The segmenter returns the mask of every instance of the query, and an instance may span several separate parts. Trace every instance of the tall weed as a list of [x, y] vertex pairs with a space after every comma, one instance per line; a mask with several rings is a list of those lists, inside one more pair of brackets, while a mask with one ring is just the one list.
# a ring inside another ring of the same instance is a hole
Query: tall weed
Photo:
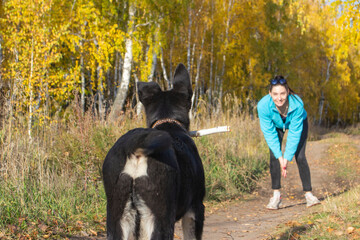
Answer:
[[[100, 120], [89, 112], [83, 116], [78, 108], [73, 107], [73, 114], [67, 115], [66, 120], [53, 121], [46, 126], [34, 128], [33, 136], [30, 140], [27, 133], [26, 125], [19, 122], [4, 122], [0, 135], [0, 217], [0, 236], [2, 232], [9, 236], [19, 236], [26, 233], [33, 238], [50, 235], [54, 236], [66, 236], [76, 231], [86, 231], [90, 234], [95, 231], [103, 231], [106, 212], [106, 201], [101, 178], [101, 167], [107, 152], [119, 137], [130, 129], [145, 126], [145, 117], [136, 117], [133, 112], [124, 113], [116, 124]], [[193, 139], [197, 145], [204, 164], [206, 180], [207, 200], [222, 200], [234, 197], [253, 189], [256, 181], [267, 167], [267, 157], [268, 151], [260, 130], [257, 119], [249, 112], [245, 114], [241, 113], [235, 108], [221, 116], [208, 114], [207, 107], [200, 104], [198, 110], [197, 118], [192, 121], [191, 130], [201, 129], [224, 125], [230, 125], [231, 133], [216, 134]]]

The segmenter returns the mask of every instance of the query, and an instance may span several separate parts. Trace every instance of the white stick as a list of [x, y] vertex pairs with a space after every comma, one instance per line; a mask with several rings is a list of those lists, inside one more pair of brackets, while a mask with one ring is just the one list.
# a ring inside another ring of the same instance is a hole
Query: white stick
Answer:
[[214, 128], [206, 129], [195, 131], [190, 131], [189, 133], [191, 137], [196, 137], [203, 136], [211, 134], [218, 133], [228, 132], [230, 131], [230, 127], [228, 126], [219, 126]]

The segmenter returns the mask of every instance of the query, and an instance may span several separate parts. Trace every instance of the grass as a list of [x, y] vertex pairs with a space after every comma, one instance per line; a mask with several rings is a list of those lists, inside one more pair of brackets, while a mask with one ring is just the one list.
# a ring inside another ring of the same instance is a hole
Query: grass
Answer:
[[315, 207], [312, 213], [297, 220], [282, 224], [273, 239], [291, 239], [360, 239], [360, 186], [358, 185], [360, 166], [360, 138], [352, 138], [342, 133], [330, 134], [323, 141], [327, 142], [331, 144], [328, 151], [328, 160], [327, 165], [333, 169], [335, 175], [349, 182], [352, 188], [340, 195], [329, 197], [320, 205]]
[[[28, 137], [25, 124], [19, 120], [10, 123], [4, 120], [0, 134], [0, 239], [36, 239], [40, 238], [61, 239], [75, 235], [93, 236], [105, 230], [106, 201], [101, 176], [101, 169], [103, 161], [107, 152], [119, 137], [130, 129], [145, 126], [145, 118], [136, 118], [132, 112], [124, 114], [116, 124], [98, 120], [89, 113], [83, 117], [75, 106], [71, 114], [64, 120], [53, 121], [46, 126], [34, 126], [32, 138]], [[267, 167], [267, 159], [268, 151], [256, 118], [252, 118], [250, 114], [244, 114], [234, 111], [230, 111], [220, 117], [208, 116], [204, 108], [199, 108], [199, 117], [192, 122], [191, 129], [202, 129], [222, 125], [228, 125], [232, 128], [230, 133], [206, 136], [194, 139], [197, 145], [204, 164], [206, 179], [207, 201], [221, 201], [233, 198], [253, 189], [256, 181]]]

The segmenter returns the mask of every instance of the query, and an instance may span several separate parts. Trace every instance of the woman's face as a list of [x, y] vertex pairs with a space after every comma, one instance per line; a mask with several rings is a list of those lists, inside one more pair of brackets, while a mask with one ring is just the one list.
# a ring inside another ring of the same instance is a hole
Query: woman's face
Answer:
[[274, 102], [277, 107], [281, 107], [286, 103], [289, 92], [288, 91], [283, 85], [275, 85], [277, 86], [273, 86], [271, 91], [269, 93], [271, 96]]

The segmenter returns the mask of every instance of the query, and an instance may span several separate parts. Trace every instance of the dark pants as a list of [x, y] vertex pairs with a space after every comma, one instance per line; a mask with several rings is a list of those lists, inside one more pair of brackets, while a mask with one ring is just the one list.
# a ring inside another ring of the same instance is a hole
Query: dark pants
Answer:
[[[306, 158], [305, 153], [306, 143], [308, 132], [308, 122], [306, 118], [303, 122], [303, 128], [299, 144], [295, 154], [295, 157], [297, 164], [304, 191], [312, 191], [311, 183], [311, 179], [310, 170]], [[273, 153], [270, 149], [270, 169], [272, 184], [272, 189], [281, 189], [281, 170], [279, 160], [275, 158]], [[282, 129], [276, 129], [278, 134], [279, 140], [281, 145], [283, 139], [284, 133]], [[291, 159], [286, 159], [289, 160]]]

